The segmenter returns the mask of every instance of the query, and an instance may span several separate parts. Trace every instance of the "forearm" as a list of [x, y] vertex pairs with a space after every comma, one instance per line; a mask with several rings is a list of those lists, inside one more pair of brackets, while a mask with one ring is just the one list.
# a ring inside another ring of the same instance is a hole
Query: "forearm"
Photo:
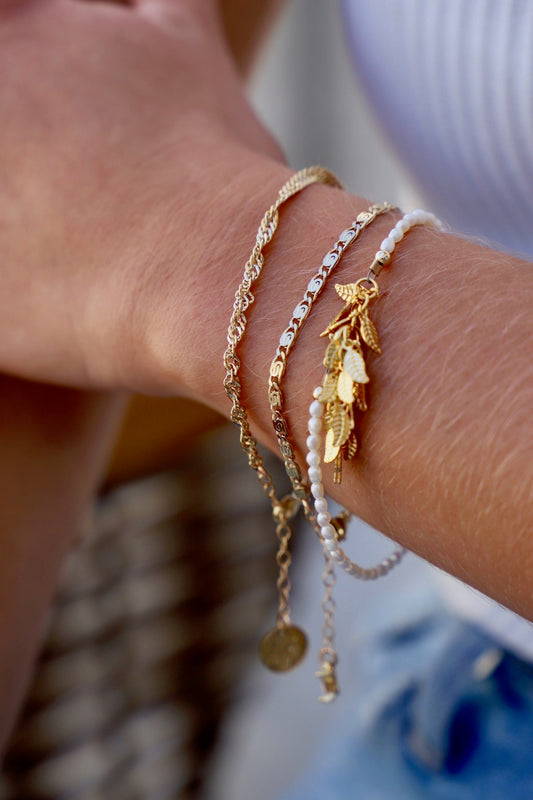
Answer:
[[[279, 150], [247, 104], [209, 3], [140, 0], [126, 10], [103, 3], [25, 4], [18, 14], [5, 15], [1, 27], [4, 96], [10, 111], [1, 146], [7, 179], [1, 185], [3, 276], [0, 315], [0, 367], [7, 373], [66, 385], [173, 394], [188, 392], [228, 414], [230, 407], [222, 388], [222, 357], [233, 299], [260, 220], [291, 171], [276, 159]], [[531, 407], [532, 382], [529, 350], [532, 282], [531, 266], [448, 236], [415, 230], [401, 245], [388, 275], [384, 275], [376, 315], [385, 353], [371, 362], [370, 409], [361, 419], [360, 452], [338, 491], [326, 478], [330, 491], [357, 513], [417, 551], [532, 617], [533, 603], [529, 595], [531, 506], [525, 503], [532, 477], [527, 413]], [[280, 231], [268, 253], [242, 349], [245, 399], [253, 425], [273, 447], [266, 390], [269, 367], [281, 331], [326, 251], [366, 202], [339, 191], [314, 187], [282, 210]], [[289, 421], [302, 459], [309, 394], [321, 379], [324, 343], [318, 335], [339, 308], [332, 280], [307, 322], [290, 360], [286, 388]], [[352, 247], [337, 272], [340, 281], [361, 277], [390, 222], [381, 218]], [[36, 104], [34, 70], [40, 75]]]
[[[531, 592], [531, 427], [528, 420], [533, 394], [530, 342], [533, 293], [531, 265], [446, 234], [414, 229], [400, 246], [389, 271], [381, 278], [382, 296], [376, 306], [375, 319], [382, 338], [383, 355], [372, 359], [369, 410], [361, 417], [360, 453], [347, 469], [340, 489], [325, 478], [330, 493], [358, 515], [412, 549], [526, 615], [533, 616]], [[275, 449], [267, 397], [268, 372], [277, 342], [309, 280], [339, 233], [367, 203], [341, 191], [313, 187], [282, 210], [280, 226], [257, 286], [255, 305], [249, 310], [249, 326], [242, 347], [242, 377], [248, 413], [261, 439]], [[195, 276], [186, 313], [191, 348], [187, 357], [180, 357], [185, 385], [196, 395], [228, 414], [230, 405], [222, 390], [222, 356], [234, 292], [253, 244], [257, 223], [288, 174], [284, 166], [243, 157], [238, 181], [233, 186], [234, 200], [227, 199], [211, 218], [213, 236], [203, 253], [201, 275]], [[340, 307], [333, 285], [363, 277], [380, 242], [393, 223], [391, 215], [376, 222], [348, 252], [305, 325], [289, 362], [285, 394], [288, 419], [303, 462], [308, 407], [313, 389], [322, 380], [324, 341], [318, 336]], [[172, 328], [171, 308], [165, 322]]]
[[120, 415], [122, 400], [118, 397], [85, 393], [34, 384], [4, 377], [0, 379], [1, 392], [0, 437], [2, 445], [0, 453], [0, 532], [2, 557], [0, 561], [0, 682], [0, 751], [5, 743], [31, 672], [31, 668], [41, 640], [47, 615], [64, 558], [74, 544], [90, 506]]

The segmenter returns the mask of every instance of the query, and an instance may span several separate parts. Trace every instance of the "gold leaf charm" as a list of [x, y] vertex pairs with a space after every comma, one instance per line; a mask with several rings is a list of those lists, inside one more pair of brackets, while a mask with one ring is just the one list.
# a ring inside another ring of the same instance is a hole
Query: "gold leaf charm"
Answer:
[[325, 408], [323, 422], [324, 429], [327, 431], [330, 427], [330, 423], [336, 406], [332, 403], [328, 403]]
[[354, 457], [357, 451], [357, 440], [353, 431], [352, 431], [347, 441], [343, 446], [342, 450], [344, 459], [349, 460]]
[[348, 405], [352, 404], [354, 400], [354, 382], [351, 376], [346, 371], [342, 370], [338, 378], [336, 388], [337, 395], [342, 402]]
[[321, 391], [320, 398], [320, 402], [327, 403], [331, 400], [336, 396], [336, 390], [337, 378], [336, 373], [329, 372], [325, 377]]
[[349, 284], [345, 285], [336, 284], [335, 289], [340, 298], [349, 304], [353, 304], [358, 298], [358, 285], [354, 283]]
[[334, 465], [334, 469], [333, 482], [336, 484], [340, 484], [342, 481], [342, 464], [343, 460], [341, 451], [339, 451], [335, 460]]
[[337, 407], [332, 415], [329, 425], [334, 434], [332, 443], [334, 447], [341, 447], [349, 436], [352, 425], [351, 419], [348, 413], [341, 407]]
[[340, 351], [340, 342], [336, 340], [331, 340], [327, 348], [323, 363], [327, 370], [331, 370], [337, 360], [338, 360]]
[[365, 310], [361, 317], [361, 335], [366, 344], [372, 349], [379, 354], [382, 352], [377, 332], [375, 327]]
[[350, 325], [343, 325], [334, 331], [332, 335], [334, 340], [343, 339], [349, 335], [350, 331]]
[[369, 304], [379, 296], [378, 285], [373, 277], [366, 277], [354, 283], [335, 286], [336, 292], [345, 304], [341, 310], [332, 320], [321, 336], [330, 336], [324, 361], [327, 371], [320, 394], [320, 400], [325, 403], [324, 426], [326, 433], [325, 456], [324, 461], [328, 463], [334, 462], [333, 479], [335, 483], [341, 483], [343, 462], [354, 457], [358, 449], [358, 443], [354, 431], [354, 410], [367, 411], [365, 386], [370, 380], [366, 369], [365, 356], [371, 350], [381, 355], [381, 347], [377, 330], [368, 313]]
[[330, 463], [335, 460], [339, 451], [339, 446], [333, 446], [334, 435], [334, 431], [330, 428], [327, 432], [324, 448], [324, 463]]
[[344, 369], [352, 378], [356, 383], [365, 383], [369, 382], [369, 378], [366, 372], [366, 368], [364, 360], [360, 353], [350, 347], [345, 353], [343, 365], [344, 365]]
[[363, 384], [357, 383], [354, 385], [355, 393], [355, 401], [358, 407], [362, 412], [367, 410], [366, 396], [365, 385]]

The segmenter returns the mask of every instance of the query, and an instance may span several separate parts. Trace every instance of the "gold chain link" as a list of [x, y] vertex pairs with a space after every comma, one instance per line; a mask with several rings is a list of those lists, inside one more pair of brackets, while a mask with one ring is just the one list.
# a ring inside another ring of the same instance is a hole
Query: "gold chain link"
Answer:
[[[284, 654], [281, 658], [277, 648], [274, 654], [272, 645], [262, 660], [273, 669], [285, 669], [295, 665], [301, 658], [305, 649], [305, 638], [302, 632], [291, 626], [289, 593], [290, 589], [289, 573], [290, 559], [289, 544], [291, 536], [290, 520], [294, 514], [294, 509], [289, 507], [288, 499], [278, 500], [272, 479], [257, 448], [257, 442], [251, 432], [247, 414], [241, 402], [242, 389], [239, 377], [240, 360], [237, 354], [237, 348], [244, 335], [247, 324], [246, 312], [255, 299], [251, 288], [261, 274], [264, 264], [263, 248], [272, 240], [279, 223], [279, 208], [291, 197], [312, 184], [320, 183], [340, 188], [341, 184], [331, 172], [316, 165], [295, 173], [281, 188], [275, 201], [262, 218], [251, 255], [245, 265], [242, 281], [236, 291], [234, 304], [227, 335], [228, 346], [224, 354], [225, 379], [224, 388], [232, 404], [230, 419], [240, 427], [240, 444], [271, 505], [278, 538], [277, 564], [279, 568], [277, 629], [291, 634], [283, 639]], [[276, 642], [276, 649], [280, 642], [279, 636]], [[301, 651], [298, 656], [298, 646]]]

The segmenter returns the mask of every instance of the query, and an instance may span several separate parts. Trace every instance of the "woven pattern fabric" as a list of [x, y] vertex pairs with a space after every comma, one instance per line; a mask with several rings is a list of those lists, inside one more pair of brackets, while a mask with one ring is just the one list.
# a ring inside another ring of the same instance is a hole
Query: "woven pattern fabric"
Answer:
[[202, 797], [202, 781], [221, 718], [246, 665], [254, 656], [259, 636], [275, 609], [274, 537], [268, 507], [241, 454], [234, 432], [225, 428], [209, 436], [176, 470], [117, 488], [101, 500], [96, 508], [94, 532], [69, 558], [50, 620], [49, 632], [27, 701], [7, 754], [2, 775], [2, 798], [32, 800], [150, 800], [176, 798], [191, 800]]

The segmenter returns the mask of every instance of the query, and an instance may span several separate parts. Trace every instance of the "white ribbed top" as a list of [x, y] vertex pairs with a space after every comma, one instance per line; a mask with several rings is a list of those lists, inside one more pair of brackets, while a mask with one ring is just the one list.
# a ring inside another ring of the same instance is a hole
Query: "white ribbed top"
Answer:
[[345, 0], [345, 19], [357, 70], [373, 107], [405, 164], [410, 168], [426, 200], [426, 205], [459, 231], [487, 238], [505, 248], [533, 256], [533, 2], [527, 0], [352, 0]]
[[[533, 2], [526, 0], [344, 0], [344, 11], [354, 62], [371, 103], [395, 147], [417, 181], [429, 207], [453, 227], [465, 233], [489, 239], [496, 244], [533, 258]], [[500, 643], [533, 663], [533, 625], [444, 574], [438, 583], [453, 611], [491, 633]]]

